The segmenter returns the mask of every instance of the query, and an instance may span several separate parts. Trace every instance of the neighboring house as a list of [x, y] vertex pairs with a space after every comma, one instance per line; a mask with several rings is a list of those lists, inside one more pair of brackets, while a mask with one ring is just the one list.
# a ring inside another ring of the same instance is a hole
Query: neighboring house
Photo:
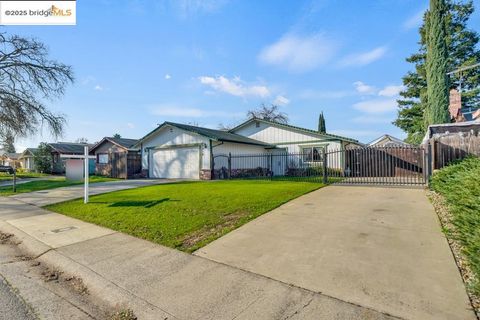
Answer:
[[2, 148], [0, 151], [0, 164], [6, 166], [10, 166], [14, 168], [22, 168], [22, 165], [19, 159], [19, 158], [21, 154], [19, 153], [13, 153], [5, 152]]
[[26, 171], [31, 172], [36, 171], [35, 165], [34, 162], [34, 153], [39, 149], [35, 148], [26, 148], [23, 152], [19, 158], [21, 165]]
[[[165, 122], [137, 142], [134, 148], [140, 148], [142, 157], [142, 168], [148, 177], [157, 178], [176, 178], [211, 179], [212, 172], [219, 167], [227, 165], [225, 155], [252, 155], [294, 152], [304, 154], [308, 161], [318, 161], [320, 152], [325, 148], [331, 150], [344, 148], [351, 144], [358, 145], [358, 141], [351, 139], [293, 126], [257, 119], [251, 119], [231, 130], [229, 132], [176, 123], [170, 122]], [[286, 164], [278, 163], [278, 168], [284, 168]], [[273, 174], [282, 174], [277, 172], [272, 167]], [[251, 166], [259, 166], [252, 162]]]
[[398, 138], [385, 134], [369, 143], [368, 144], [369, 147], [406, 147], [411, 146], [411, 145]]
[[[84, 147], [87, 146], [91, 147], [91, 145], [82, 143], [60, 142], [55, 143], [49, 143], [49, 145], [52, 149], [52, 173], [57, 174], [64, 174], [66, 169], [65, 165], [68, 157], [61, 157], [61, 155], [67, 156], [70, 155], [84, 155]], [[89, 171], [94, 173], [95, 167], [95, 162], [92, 158], [89, 162]]]
[[116, 178], [131, 178], [140, 176], [142, 170], [140, 150], [132, 148], [138, 140], [125, 138], [104, 137], [101, 141], [96, 144], [90, 149], [90, 154], [96, 155], [95, 164], [95, 174], [100, 175]]
[[448, 164], [453, 160], [462, 159], [470, 155], [480, 156], [480, 120], [475, 121], [470, 121], [455, 123], [451, 123], [431, 125], [428, 128], [422, 144], [426, 149], [430, 149], [433, 169], [439, 169]]

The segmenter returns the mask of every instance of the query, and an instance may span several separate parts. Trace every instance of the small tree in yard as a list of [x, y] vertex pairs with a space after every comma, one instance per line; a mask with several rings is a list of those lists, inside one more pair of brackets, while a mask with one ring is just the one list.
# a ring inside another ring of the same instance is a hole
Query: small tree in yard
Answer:
[[34, 154], [34, 164], [37, 170], [42, 173], [50, 173], [52, 172], [53, 164], [53, 159], [51, 154], [52, 150], [52, 149], [47, 143], [43, 142], [39, 144], [38, 148]]
[[279, 107], [276, 105], [267, 106], [263, 103], [258, 109], [254, 110], [249, 110], [247, 113], [247, 117], [250, 118], [255, 118], [284, 124], [288, 124], [288, 117], [285, 113], [278, 111]]

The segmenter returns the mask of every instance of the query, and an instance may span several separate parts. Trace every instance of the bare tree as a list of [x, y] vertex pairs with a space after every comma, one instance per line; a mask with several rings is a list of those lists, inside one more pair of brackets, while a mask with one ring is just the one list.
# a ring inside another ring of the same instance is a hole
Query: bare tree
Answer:
[[55, 137], [62, 134], [66, 120], [63, 115], [52, 112], [46, 107], [45, 102], [59, 98], [64, 94], [66, 86], [74, 80], [71, 67], [53, 60], [49, 60], [47, 47], [36, 39], [20, 37], [16, 35], [8, 36], [4, 33], [0, 33], [0, 136], [11, 134], [18, 136], [25, 136], [35, 133], [39, 128], [46, 126]]
[[288, 124], [289, 120], [288, 117], [285, 113], [278, 111], [279, 107], [278, 106], [273, 104], [269, 106], [262, 104], [258, 109], [254, 110], [249, 110], [247, 113], [247, 117], [250, 118], [254, 118], [266, 120], [279, 123]]
[[224, 131], [228, 131], [232, 129], [234, 126], [228, 124], [220, 123], [217, 126], [218, 130]]
[[85, 137], [80, 137], [78, 138], [73, 142], [77, 143], [88, 144], [88, 139]]

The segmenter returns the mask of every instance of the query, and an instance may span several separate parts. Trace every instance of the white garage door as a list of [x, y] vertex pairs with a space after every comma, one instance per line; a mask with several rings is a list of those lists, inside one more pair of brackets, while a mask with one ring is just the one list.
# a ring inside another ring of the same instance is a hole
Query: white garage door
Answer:
[[199, 179], [199, 147], [194, 147], [192, 148], [180, 148], [170, 149], [152, 150], [152, 160], [150, 168], [151, 168], [150, 176], [157, 178], [182, 178]]

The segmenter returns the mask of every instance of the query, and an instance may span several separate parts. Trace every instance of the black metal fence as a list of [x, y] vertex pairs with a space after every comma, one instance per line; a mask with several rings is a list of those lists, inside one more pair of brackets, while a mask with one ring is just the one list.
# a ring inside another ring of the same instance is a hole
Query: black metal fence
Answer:
[[332, 150], [309, 153], [291, 153], [274, 151], [266, 154], [230, 155], [218, 155], [214, 157], [213, 179], [271, 179], [296, 180], [329, 183], [356, 184], [380, 184], [421, 185], [427, 181], [425, 166], [426, 160], [425, 152], [422, 148], [412, 147], [376, 147], [374, 148], [360, 148], [341, 150]]

